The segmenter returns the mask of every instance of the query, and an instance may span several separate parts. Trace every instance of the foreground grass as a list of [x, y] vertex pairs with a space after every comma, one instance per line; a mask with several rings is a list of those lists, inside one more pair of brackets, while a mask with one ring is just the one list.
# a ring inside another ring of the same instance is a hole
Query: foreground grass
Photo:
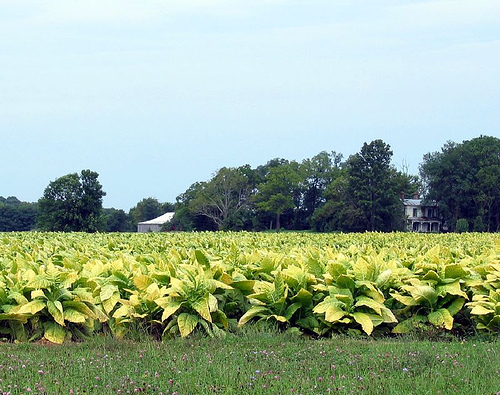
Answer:
[[200, 338], [184, 340], [178, 339], [162, 343], [117, 341], [109, 338], [97, 338], [88, 342], [57, 346], [49, 344], [0, 344], [0, 394], [44, 393], [49, 394], [127, 394], [131, 393], [180, 394], [323, 394], [335, 392], [350, 394], [496, 394], [500, 389], [500, 340], [434, 342], [409, 339], [370, 340], [343, 338], [315, 340], [299, 339], [270, 332], [266, 333], [254, 333], [223, 339]]

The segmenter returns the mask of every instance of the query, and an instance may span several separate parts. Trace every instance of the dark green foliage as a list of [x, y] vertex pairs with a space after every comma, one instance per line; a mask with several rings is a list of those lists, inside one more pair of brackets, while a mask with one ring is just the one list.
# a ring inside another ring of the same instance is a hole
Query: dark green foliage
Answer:
[[457, 233], [461, 233], [468, 232], [469, 230], [469, 224], [467, 220], [468, 219], [462, 218], [458, 220], [456, 224], [455, 231]]
[[0, 196], [0, 232], [21, 231], [28, 231], [35, 228], [37, 213], [38, 215], [38, 208], [36, 203], [28, 203], [19, 201], [16, 197], [11, 196], [6, 198]]
[[131, 216], [124, 212], [124, 210], [112, 208], [106, 208], [102, 210], [104, 212], [103, 219], [106, 225], [106, 232], [130, 232], [136, 230], [136, 224], [133, 223]]
[[459, 144], [452, 142], [447, 142], [440, 152], [429, 153], [425, 155], [420, 171], [428, 191], [428, 198], [437, 201], [448, 223], [452, 226], [461, 218], [466, 219], [470, 223], [474, 223], [477, 217], [481, 217], [485, 231], [497, 231], [500, 227], [500, 138], [485, 136], [479, 137]]
[[73, 231], [94, 232], [99, 230], [103, 230], [102, 213], [102, 199], [105, 194], [98, 180], [98, 173], [88, 170], [82, 170], [81, 174], [73, 173], [63, 176], [51, 182], [44, 192], [43, 197], [39, 199], [38, 203], [39, 207], [39, 216], [37, 220], [37, 225], [41, 230], [50, 231]]
[[403, 226], [403, 211], [400, 199], [401, 192], [417, 189], [415, 178], [395, 170], [391, 163], [392, 152], [389, 145], [380, 140], [376, 140], [368, 144], [364, 144], [360, 152], [351, 156], [343, 166], [342, 170], [325, 191], [326, 203], [313, 213], [313, 223], [316, 230], [333, 231], [382, 231], [401, 230]]
[[474, 219], [473, 230], [475, 232], [484, 232], [485, 230], [485, 228], [482, 217], [481, 216], [477, 216], [475, 220]]
[[160, 203], [157, 199], [152, 197], [142, 199], [134, 208], [130, 209], [129, 214], [135, 224], [139, 222], [150, 220], [156, 218], [160, 216], [168, 211], [173, 211], [171, 205], [165, 204]]

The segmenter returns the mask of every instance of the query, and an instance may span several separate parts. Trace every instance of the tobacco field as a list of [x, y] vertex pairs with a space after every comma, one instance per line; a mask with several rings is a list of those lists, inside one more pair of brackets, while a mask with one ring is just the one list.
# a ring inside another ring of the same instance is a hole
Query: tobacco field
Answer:
[[189, 337], [193, 332], [219, 337], [252, 323], [271, 322], [281, 329], [318, 337], [341, 333], [366, 336], [391, 335], [431, 329], [463, 335], [500, 332], [500, 235], [481, 233], [455, 234], [367, 233], [363, 234], [261, 233], [180, 233], [122, 234], [46, 233], [0, 233], [0, 337], [6, 341], [32, 341], [43, 339], [55, 343], [84, 339], [103, 332], [120, 339], [133, 329], [141, 328], [155, 338]]

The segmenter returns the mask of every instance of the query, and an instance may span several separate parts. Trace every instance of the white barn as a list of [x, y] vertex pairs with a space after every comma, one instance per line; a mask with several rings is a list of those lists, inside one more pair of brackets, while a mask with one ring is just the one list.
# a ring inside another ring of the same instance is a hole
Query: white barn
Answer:
[[161, 231], [163, 224], [170, 221], [174, 216], [175, 212], [168, 212], [156, 218], [147, 221], [139, 222], [137, 226], [137, 232], [141, 233], [150, 232], [157, 232]]

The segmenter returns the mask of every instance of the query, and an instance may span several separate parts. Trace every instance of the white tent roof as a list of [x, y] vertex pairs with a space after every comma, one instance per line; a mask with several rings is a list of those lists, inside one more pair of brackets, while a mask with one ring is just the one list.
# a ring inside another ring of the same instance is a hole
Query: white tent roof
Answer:
[[156, 218], [147, 221], [139, 222], [139, 225], [161, 225], [171, 220], [173, 217], [175, 213], [173, 212], [168, 212]]

